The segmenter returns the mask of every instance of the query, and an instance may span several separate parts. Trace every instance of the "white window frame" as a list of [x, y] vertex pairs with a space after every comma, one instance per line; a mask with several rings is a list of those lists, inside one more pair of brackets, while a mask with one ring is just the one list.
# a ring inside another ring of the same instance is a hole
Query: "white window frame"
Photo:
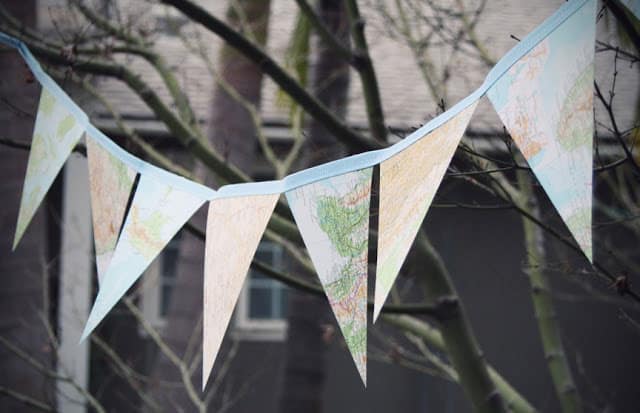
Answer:
[[[232, 327], [230, 331], [234, 338], [241, 340], [254, 341], [285, 341], [288, 322], [284, 319], [258, 319], [249, 317], [250, 301], [250, 285], [251, 270], [250, 270], [239, 296], [234, 313]], [[167, 323], [166, 318], [161, 315], [161, 306], [163, 281], [162, 276], [162, 266], [163, 256], [161, 252], [153, 261], [142, 276], [142, 293], [141, 308], [145, 318], [154, 328], [161, 330], [165, 328]], [[284, 251], [281, 245], [267, 241], [260, 244], [259, 248], [274, 248], [278, 251], [275, 262], [270, 264], [275, 268], [282, 268], [284, 263]], [[139, 326], [139, 334], [143, 337], [147, 335], [143, 328]]]
[[[241, 340], [256, 341], [285, 341], [287, 329], [288, 324], [286, 319], [258, 319], [249, 317], [250, 301], [250, 296], [251, 270], [250, 270], [240, 294], [236, 307], [232, 332], [234, 337]], [[284, 252], [281, 245], [268, 241], [262, 241], [258, 249], [270, 248], [274, 248], [279, 252], [276, 256], [276, 262], [272, 263], [273, 268], [282, 268], [284, 263]]]

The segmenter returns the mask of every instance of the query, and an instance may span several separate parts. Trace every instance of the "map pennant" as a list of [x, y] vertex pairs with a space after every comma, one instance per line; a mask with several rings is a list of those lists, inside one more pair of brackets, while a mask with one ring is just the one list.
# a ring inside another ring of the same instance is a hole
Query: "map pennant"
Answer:
[[99, 143], [88, 137], [86, 141], [89, 170], [90, 191], [97, 271], [99, 280], [101, 283], [115, 249], [136, 174], [134, 170], [104, 149]]
[[477, 104], [477, 100], [454, 117], [401, 152], [380, 164], [380, 189], [378, 231], [378, 249], [373, 320], [375, 322], [399, 272], [444, 175]]
[[492, 87], [487, 93], [498, 114], [573, 236], [588, 259], [592, 262], [592, 148], [594, 128], [593, 101], [596, 0], [591, 0], [584, 5], [553, 32], [511, 67]]
[[372, 168], [366, 168], [300, 187], [285, 194], [305, 244], [364, 385], [366, 385], [367, 347], [367, 285], [369, 220]]
[[205, 258], [203, 335], [203, 374], [202, 387], [204, 391], [218, 352], [252, 260], [280, 194], [272, 194], [219, 199], [211, 201], [209, 206], [206, 237]]
[[161, 251], [183, 225], [206, 200], [202, 198], [160, 182], [142, 173], [134, 197], [111, 261], [102, 281], [98, 294], [81, 338], [86, 338], [95, 328], [118, 301], [135, 282], [152, 261]]
[[21, 199], [19, 213], [13, 246], [14, 251], [27, 227], [56, 177], [75, 146], [83, 135], [84, 129], [75, 116], [68, 111], [47, 89], [43, 87], [40, 98], [34, 129], [33, 137]]

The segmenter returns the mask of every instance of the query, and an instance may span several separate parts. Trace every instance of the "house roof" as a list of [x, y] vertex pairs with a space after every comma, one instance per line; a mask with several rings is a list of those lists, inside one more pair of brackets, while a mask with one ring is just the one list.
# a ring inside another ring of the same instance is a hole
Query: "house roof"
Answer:
[[[381, 4], [390, 4], [389, 0], [364, 0], [361, 7], [367, 23], [366, 32], [379, 83], [387, 125], [397, 128], [409, 128], [417, 126], [439, 113], [438, 101], [431, 97], [411, 51], [404, 40], [390, 35], [389, 26], [377, 8]], [[487, 3], [476, 29], [478, 37], [492, 58], [497, 60], [525, 36], [560, 6], [563, 2], [546, 0], [542, 2], [496, 0]], [[190, 49], [199, 49], [194, 37], [187, 39], [161, 32], [154, 35], [156, 48], [174, 69], [200, 120], [206, 122], [210, 109], [214, 80], [202, 56]], [[459, 53], [454, 57], [447, 84], [446, 105], [450, 107], [480, 85], [490, 68], [467, 53]], [[294, 25], [297, 9], [290, 0], [272, 0], [272, 10], [266, 50], [281, 63]], [[122, 83], [114, 79], [104, 79], [98, 84], [101, 91], [125, 117], [146, 122], [148, 127], [163, 127], [158, 123], [149, 123], [153, 116], [145, 104]], [[622, 129], [632, 126], [636, 113], [639, 79], [637, 67], [619, 63], [616, 94], [618, 121]], [[263, 88], [261, 111], [265, 122], [275, 123], [288, 121], [286, 111], [276, 103], [277, 88], [273, 81], [266, 76]], [[366, 127], [366, 114], [360, 83], [356, 72], [351, 75], [347, 121], [352, 125]], [[182, 31], [200, 36], [207, 57], [215, 68], [219, 69], [217, 58], [221, 43], [221, 39], [188, 21]], [[483, 99], [471, 122], [470, 128], [483, 131], [500, 130], [501, 124], [487, 100]], [[154, 69], [140, 59], [131, 59], [126, 63], [143, 77], [161, 96], [169, 101], [167, 93]], [[596, 54], [596, 71], [602, 90], [608, 90], [611, 83], [613, 68], [612, 52]], [[163, 22], [180, 19], [180, 14], [161, 5], [154, 5], [150, 13], [145, 11], [146, 23], [158, 26]], [[615, 45], [619, 44], [612, 21], [602, 18], [598, 25], [598, 39]], [[428, 49], [436, 70], [441, 70], [443, 61], [449, 58], [448, 47], [435, 46]], [[201, 1], [215, 15], [223, 19], [226, 1]], [[607, 123], [606, 114], [600, 105], [596, 110], [599, 121]], [[456, 3], [451, 0], [441, 0], [442, 7]], [[132, 14], [139, 13], [133, 5]]]

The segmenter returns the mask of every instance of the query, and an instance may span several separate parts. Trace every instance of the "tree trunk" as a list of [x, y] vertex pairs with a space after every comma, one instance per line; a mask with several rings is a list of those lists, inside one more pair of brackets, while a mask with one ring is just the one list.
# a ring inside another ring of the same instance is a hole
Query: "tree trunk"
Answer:
[[[176, 282], [172, 290], [166, 326], [162, 337], [178, 356], [184, 356], [189, 363], [201, 353], [201, 327], [203, 300], [202, 296], [203, 286], [204, 245], [202, 241], [184, 231], [180, 244]], [[228, 162], [232, 163], [244, 170], [249, 170], [255, 159], [256, 131], [250, 114], [220, 86], [216, 86], [213, 92], [214, 96], [209, 123], [209, 140]], [[259, 68], [225, 43], [222, 47], [219, 58], [219, 79], [236, 90], [247, 101], [258, 106], [261, 99], [261, 87], [263, 75]], [[251, 30], [250, 36], [261, 45], [266, 44], [270, 6], [270, 0], [230, 0], [227, 15], [228, 23], [238, 30]], [[187, 411], [194, 411], [194, 405], [184, 390], [173, 390], [157, 387], [151, 390], [155, 399], [168, 402], [164, 406], [178, 406]], [[180, 373], [171, 362], [159, 353], [152, 376], [157, 380], [181, 380]], [[199, 228], [205, 228], [207, 203], [190, 221]], [[216, 185], [211, 179], [207, 179], [207, 172], [199, 163], [194, 174], [206, 180], [209, 185]], [[197, 361], [198, 367], [193, 374], [196, 389], [200, 387], [201, 363]], [[224, 357], [224, 347], [219, 354], [218, 361]], [[243, 14], [242, 20], [236, 12], [239, 8]], [[243, 20], [249, 27], [240, 27]]]
[[[324, 297], [318, 297], [299, 291], [291, 290], [289, 296], [288, 328], [283, 379], [280, 391], [280, 412], [307, 412], [311, 413], [323, 411], [323, 388], [325, 377], [325, 357], [327, 345], [323, 338], [323, 325], [336, 323], [329, 313], [329, 304]], [[311, 79], [313, 90], [318, 99], [341, 118], [345, 118], [346, 114], [349, 80], [349, 67], [339, 54], [318, 40], [316, 44], [316, 59], [312, 61], [313, 69]], [[346, 156], [346, 150], [322, 125], [315, 121], [310, 121], [308, 140], [305, 148], [301, 155], [300, 168], [308, 167]], [[334, 34], [347, 45], [349, 32], [346, 12], [342, 1], [332, 0], [321, 0], [318, 4], [318, 14], [322, 20]]]
[[[563, 413], [577, 413], [582, 412], [583, 408], [564, 347], [551, 291], [551, 284], [543, 267], [547, 261], [544, 245], [544, 235], [542, 229], [525, 216], [522, 217], [527, 257], [527, 273], [531, 287], [532, 300], [548, 369]], [[540, 210], [536, 194], [533, 187], [533, 183], [529, 176], [528, 172], [519, 170], [516, 176], [522, 193], [529, 202], [529, 209], [532, 216], [540, 220]]]

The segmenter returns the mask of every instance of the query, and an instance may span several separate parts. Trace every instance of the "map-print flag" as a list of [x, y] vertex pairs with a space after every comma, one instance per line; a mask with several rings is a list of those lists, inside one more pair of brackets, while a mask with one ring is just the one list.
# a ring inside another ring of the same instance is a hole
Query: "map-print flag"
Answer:
[[104, 149], [98, 142], [88, 136], [86, 140], [89, 171], [90, 190], [93, 228], [98, 278], [101, 283], [114, 251], [125, 215], [127, 205], [136, 174], [134, 170]]
[[212, 370], [218, 352], [252, 260], [280, 194], [260, 195], [231, 198], [217, 199], [210, 202], [207, 223], [205, 253], [204, 290], [203, 341], [203, 372], [202, 388], [204, 389]]
[[378, 231], [378, 249], [373, 320], [376, 321], [424, 218], [477, 104], [477, 100], [461, 112], [401, 152], [380, 164], [380, 189]]
[[56, 177], [75, 146], [83, 135], [84, 129], [76, 117], [67, 110], [44, 86], [41, 92], [27, 168], [21, 199], [19, 213], [13, 246], [14, 251], [27, 227]]
[[593, 108], [594, 56], [596, 1], [592, 0], [585, 4], [554, 31], [511, 67], [488, 92], [488, 97], [545, 191], [589, 261], [592, 261], [592, 147], [594, 127]]
[[369, 220], [372, 167], [338, 176], [300, 187], [285, 194], [305, 244], [364, 385], [366, 385], [367, 347], [367, 284]]
[[82, 335], [83, 340], [89, 335], [132, 285], [183, 225], [206, 200], [188, 192], [183, 191], [161, 182], [142, 173], [134, 197], [111, 261], [101, 283], [99, 291]]

